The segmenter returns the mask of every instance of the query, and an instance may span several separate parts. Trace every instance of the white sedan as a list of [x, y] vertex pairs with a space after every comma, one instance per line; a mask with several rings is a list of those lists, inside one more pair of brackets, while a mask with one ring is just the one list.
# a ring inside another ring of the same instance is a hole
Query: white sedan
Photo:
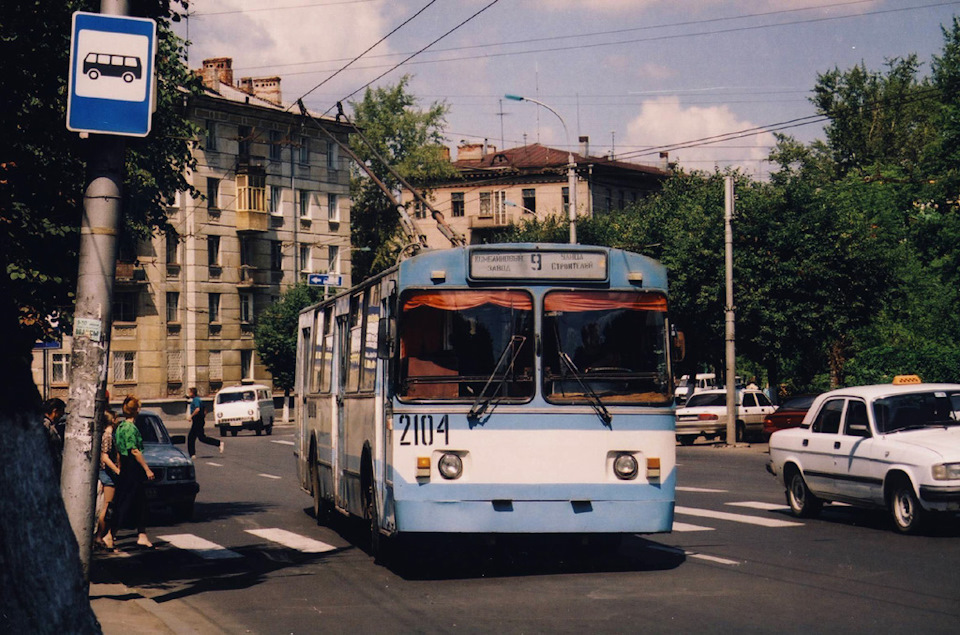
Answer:
[[[676, 436], [683, 445], [690, 445], [701, 435], [711, 440], [717, 437], [725, 438], [727, 427], [726, 389], [714, 389], [698, 392], [689, 398], [685, 405], [676, 410]], [[763, 422], [766, 415], [773, 413], [776, 409], [762, 391], [751, 389], [736, 389], [737, 411], [735, 429], [737, 442], [744, 441], [748, 436], [758, 439], [762, 436]]]
[[800, 427], [776, 432], [770, 437], [770, 462], [767, 469], [785, 486], [787, 502], [795, 516], [814, 517], [826, 502], [841, 502], [860, 506], [890, 509], [897, 532], [916, 533], [932, 511], [960, 512], [960, 384], [894, 384], [845, 388], [825, 393], [815, 400]]

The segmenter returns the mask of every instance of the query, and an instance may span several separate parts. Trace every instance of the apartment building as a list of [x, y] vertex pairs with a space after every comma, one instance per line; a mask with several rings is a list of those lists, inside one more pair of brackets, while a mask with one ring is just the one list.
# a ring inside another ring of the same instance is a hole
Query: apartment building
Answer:
[[[215, 58], [203, 62], [204, 94], [188, 103], [189, 118], [204, 131], [195, 155], [199, 165], [186, 178], [203, 196], [197, 199], [181, 192], [167, 209], [174, 231], [120, 252], [115, 282], [108, 389], [113, 396], [132, 393], [147, 401], [181, 400], [187, 388], [195, 385], [203, 397], [248, 378], [270, 385], [271, 378], [256, 354], [253, 334], [258, 315], [285, 290], [311, 273], [339, 274], [349, 287], [351, 266], [349, 176], [347, 160], [323, 130], [345, 143], [349, 129], [330, 118], [309, 118], [282, 103], [280, 77], [234, 79], [231, 58]], [[70, 347], [69, 337], [61, 349], [35, 352], [34, 377], [46, 396], [67, 396]]]
[[[553, 215], [568, 216], [569, 196], [568, 177], [569, 151], [536, 144], [501, 150], [487, 144], [464, 144], [459, 146], [453, 164], [459, 176], [448, 181], [418, 184], [430, 191], [430, 201], [455, 231], [464, 235], [470, 244], [485, 243], [493, 233], [527, 218], [543, 218]], [[670, 173], [664, 156], [657, 167], [590, 155], [588, 137], [580, 137], [579, 152], [573, 153], [577, 177], [577, 216], [589, 216], [623, 208], [657, 190]], [[411, 202], [412, 212], [432, 247], [441, 248], [449, 246], [429, 217], [429, 211]], [[404, 191], [403, 202], [410, 202], [414, 199], [409, 191]]]

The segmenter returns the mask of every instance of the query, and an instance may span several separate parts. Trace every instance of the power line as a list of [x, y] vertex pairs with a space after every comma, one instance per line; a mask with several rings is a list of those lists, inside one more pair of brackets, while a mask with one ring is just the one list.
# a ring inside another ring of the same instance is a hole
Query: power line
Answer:
[[231, 10], [210, 12], [190, 13], [190, 17], [201, 17], [251, 13], [267, 11], [278, 11], [283, 10], [332, 6], [367, 3], [378, 1], [379, 0], [338, 0], [340, 1], [323, 2], [286, 6]]

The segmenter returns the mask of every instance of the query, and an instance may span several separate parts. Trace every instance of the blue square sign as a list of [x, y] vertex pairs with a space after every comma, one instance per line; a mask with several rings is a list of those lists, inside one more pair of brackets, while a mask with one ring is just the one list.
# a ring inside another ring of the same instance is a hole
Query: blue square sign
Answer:
[[81, 12], [75, 12], [73, 16], [67, 113], [67, 129], [71, 131], [143, 137], [149, 135], [154, 107], [154, 65], [156, 53], [156, 22], [149, 19]]

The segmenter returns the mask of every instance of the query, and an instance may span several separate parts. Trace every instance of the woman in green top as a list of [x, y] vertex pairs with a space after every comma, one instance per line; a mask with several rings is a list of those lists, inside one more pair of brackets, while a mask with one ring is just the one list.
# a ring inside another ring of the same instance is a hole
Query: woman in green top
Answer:
[[116, 439], [115, 448], [119, 456], [120, 470], [117, 481], [115, 497], [115, 511], [112, 530], [115, 538], [117, 528], [135, 524], [138, 532], [137, 545], [146, 548], [154, 548], [146, 533], [146, 523], [148, 509], [144, 483], [155, 478], [143, 455], [143, 440], [135, 421], [140, 409], [140, 400], [129, 394], [125, 399], [122, 406], [123, 418], [115, 432]]

